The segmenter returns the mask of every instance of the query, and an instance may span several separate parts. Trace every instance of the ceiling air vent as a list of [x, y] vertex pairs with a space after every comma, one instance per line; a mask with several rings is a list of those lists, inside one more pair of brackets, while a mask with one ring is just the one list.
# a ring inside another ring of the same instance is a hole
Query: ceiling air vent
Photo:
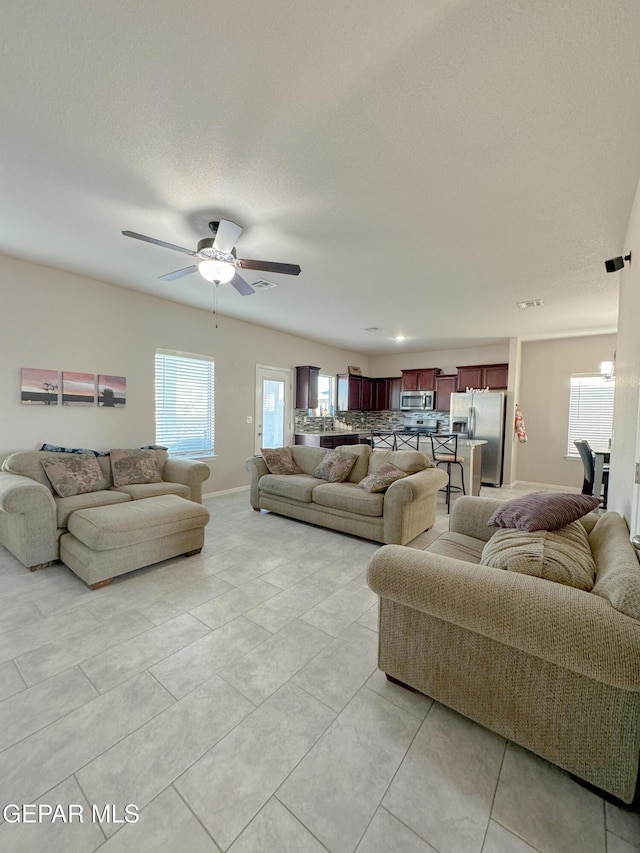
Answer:
[[382, 327], [377, 327], [373, 326], [371, 327], [366, 327], [362, 330], [369, 332], [374, 332], [383, 330], [380, 328]]
[[252, 287], [258, 290], [268, 290], [276, 288], [278, 286], [276, 283], [261, 279], [255, 282], [252, 282]]
[[522, 309], [527, 309], [541, 307], [543, 306], [543, 299], [535, 299], [533, 300], [523, 301], [517, 303], [517, 306]]

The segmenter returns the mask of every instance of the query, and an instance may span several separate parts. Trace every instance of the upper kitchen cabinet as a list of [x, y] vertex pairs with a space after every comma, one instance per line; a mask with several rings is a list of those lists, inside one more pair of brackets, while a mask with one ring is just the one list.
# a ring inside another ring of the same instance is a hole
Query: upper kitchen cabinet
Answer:
[[296, 393], [295, 408], [300, 409], [316, 409], [318, 406], [318, 381], [320, 368], [313, 366], [298, 366], [296, 369]]
[[457, 390], [457, 383], [458, 379], [457, 375], [441, 375], [436, 377], [435, 385], [436, 389], [435, 410], [445, 412], [450, 411], [450, 400], [451, 394]]
[[337, 377], [337, 411], [354, 411], [361, 410], [362, 406], [362, 376], [350, 374], [339, 374]]
[[435, 391], [435, 379], [442, 371], [438, 368], [432, 368], [430, 369], [424, 369], [402, 370], [402, 389], [408, 391]]
[[465, 391], [467, 387], [480, 389], [488, 387], [491, 390], [506, 390], [508, 377], [508, 364], [492, 364], [490, 365], [462, 366], [457, 367], [458, 372], [457, 377], [457, 391]]

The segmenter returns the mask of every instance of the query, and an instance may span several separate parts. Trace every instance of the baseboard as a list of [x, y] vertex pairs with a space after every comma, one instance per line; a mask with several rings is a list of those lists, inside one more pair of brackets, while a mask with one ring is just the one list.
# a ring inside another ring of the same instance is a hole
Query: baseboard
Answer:
[[576, 487], [571, 486], [543, 483], [527, 481], [515, 480], [510, 485], [502, 484], [507, 488], [516, 489], [521, 487], [529, 489], [532, 488], [544, 491], [555, 491], [576, 493], [580, 493], [580, 489]]
[[229, 489], [214, 492], [210, 492], [204, 493], [202, 497], [203, 503], [210, 498], [214, 498], [219, 496], [247, 491], [249, 491], [250, 487], [249, 484], [245, 486], [237, 487]]

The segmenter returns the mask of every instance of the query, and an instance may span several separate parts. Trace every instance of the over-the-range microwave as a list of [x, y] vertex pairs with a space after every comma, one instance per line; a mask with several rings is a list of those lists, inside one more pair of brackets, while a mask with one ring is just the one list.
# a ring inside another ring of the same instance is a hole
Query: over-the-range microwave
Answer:
[[434, 406], [434, 392], [430, 391], [422, 392], [412, 392], [403, 391], [401, 394], [401, 410], [406, 411], [416, 411], [433, 410]]

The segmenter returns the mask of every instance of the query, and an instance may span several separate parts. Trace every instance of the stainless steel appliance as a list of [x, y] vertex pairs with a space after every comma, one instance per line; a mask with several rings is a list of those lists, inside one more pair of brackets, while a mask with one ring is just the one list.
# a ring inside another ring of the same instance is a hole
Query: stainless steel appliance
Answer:
[[423, 391], [419, 392], [409, 391], [402, 391], [400, 404], [403, 411], [420, 411], [433, 410], [434, 406], [434, 392], [430, 391]]
[[496, 391], [494, 392], [473, 392], [455, 393], [451, 394], [450, 427], [452, 433], [466, 433], [469, 439], [480, 439], [488, 442], [482, 448], [482, 462], [481, 483], [501, 487], [503, 478], [504, 438], [505, 434], [505, 392]]

